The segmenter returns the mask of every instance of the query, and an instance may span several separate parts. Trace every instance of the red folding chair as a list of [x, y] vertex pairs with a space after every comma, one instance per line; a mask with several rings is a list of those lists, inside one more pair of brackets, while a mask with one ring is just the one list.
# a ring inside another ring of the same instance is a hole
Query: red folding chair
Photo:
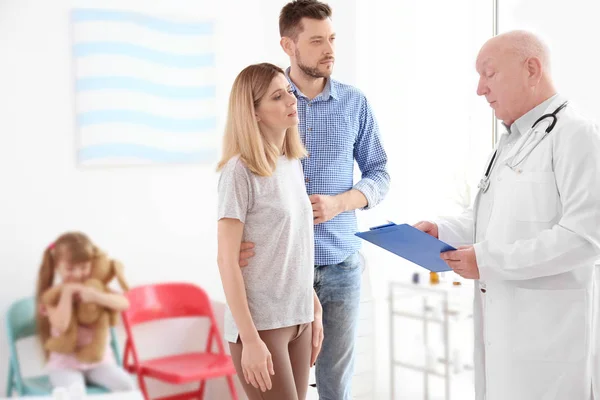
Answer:
[[[233, 380], [236, 373], [231, 357], [227, 355], [214, 316], [210, 300], [205, 291], [197, 286], [185, 283], [169, 283], [136, 287], [125, 293], [131, 305], [122, 314], [127, 336], [125, 345], [123, 365], [128, 371], [137, 375], [139, 385], [146, 400], [151, 400], [144, 380], [145, 376], [173, 384], [183, 384], [197, 381], [200, 385], [198, 390], [161, 398], [157, 400], [180, 400], [198, 398], [203, 399], [206, 380], [219, 377], [226, 377], [233, 400], [238, 399]], [[205, 352], [191, 352], [141, 361], [138, 354], [132, 332], [134, 326], [146, 322], [180, 317], [207, 317], [211, 323]], [[212, 352], [213, 340], [217, 342], [218, 352]], [[133, 362], [128, 361], [131, 354]]]

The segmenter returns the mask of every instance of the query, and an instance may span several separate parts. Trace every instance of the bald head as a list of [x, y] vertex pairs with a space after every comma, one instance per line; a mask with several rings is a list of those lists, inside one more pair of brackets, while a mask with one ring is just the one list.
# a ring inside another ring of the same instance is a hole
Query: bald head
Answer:
[[497, 36], [487, 41], [481, 49], [477, 58], [476, 68], [480, 75], [478, 90], [478, 95], [484, 95], [496, 113], [497, 117], [509, 125], [533, 108], [544, 101], [555, 93], [550, 77], [550, 53], [548, 48], [538, 36], [526, 31], [511, 31]]
[[515, 57], [515, 61], [523, 62], [529, 58], [537, 58], [546, 72], [550, 71], [550, 51], [546, 44], [537, 36], [530, 32], [521, 30], [517, 30], [501, 34], [487, 41], [482, 48], [480, 54], [486, 50], [491, 50], [499, 53], [506, 57]]

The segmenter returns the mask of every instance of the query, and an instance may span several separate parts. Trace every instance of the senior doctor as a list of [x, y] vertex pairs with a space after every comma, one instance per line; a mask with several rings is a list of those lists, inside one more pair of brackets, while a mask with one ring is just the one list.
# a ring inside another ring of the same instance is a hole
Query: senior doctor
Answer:
[[475, 391], [477, 400], [587, 400], [592, 398], [592, 348], [597, 338], [592, 337], [592, 319], [594, 263], [600, 256], [600, 140], [598, 128], [578, 114], [562, 95], [556, 93], [550, 75], [549, 52], [543, 43], [530, 32], [514, 31], [491, 38], [481, 49], [476, 62], [476, 69], [480, 76], [477, 93], [485, 97], [507, 129], [486, 166], [473, 209], [457, 217], [417, 223], [416, 227], [455, 246], [462, 246], [456, 251], [443, 253], [442, 257], [454, 271], [464, 278], [475, 280]]

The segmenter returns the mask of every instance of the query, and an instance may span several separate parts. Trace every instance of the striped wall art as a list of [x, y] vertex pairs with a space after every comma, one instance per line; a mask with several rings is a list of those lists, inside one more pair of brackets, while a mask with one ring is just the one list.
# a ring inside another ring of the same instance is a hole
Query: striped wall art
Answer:
[[217, 125], [215, 99], [216, 95], [215, 20], [193, 21], [126, 11], [102, 9], [73, 9], [72, 14], [72, 52], [74, 61], [76, 121], [78, 136], [78, 161], [80, 165], [120, 165], [200, 163], [215, 161], [219, 138], [216, 131]]

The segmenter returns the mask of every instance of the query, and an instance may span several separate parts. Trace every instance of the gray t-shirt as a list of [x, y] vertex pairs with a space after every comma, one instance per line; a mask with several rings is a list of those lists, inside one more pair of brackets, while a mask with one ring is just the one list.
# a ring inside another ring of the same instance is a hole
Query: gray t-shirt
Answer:
[[[299, 160], [290, 160], [282, 156], [278, 160], [274, 174], [269, 177], [260, 177], [252, 173], [238, 157], [232, 158], [224, 167], [221, 173], [218, 186], [218, 219], [229, 218], [237, 219], [244, 223], [243, 241], [255, 242], [255, 256], [249, 260], [249, 265], [242, 270], [250, 313], [257, 330], [269, 330], [313, 322], [314, 239], [312, 206], [305, 189], [302, 167]], [[230, 342], [237, 342], [239, 332], [229, 308], [225, 309], [225, 339]]]

